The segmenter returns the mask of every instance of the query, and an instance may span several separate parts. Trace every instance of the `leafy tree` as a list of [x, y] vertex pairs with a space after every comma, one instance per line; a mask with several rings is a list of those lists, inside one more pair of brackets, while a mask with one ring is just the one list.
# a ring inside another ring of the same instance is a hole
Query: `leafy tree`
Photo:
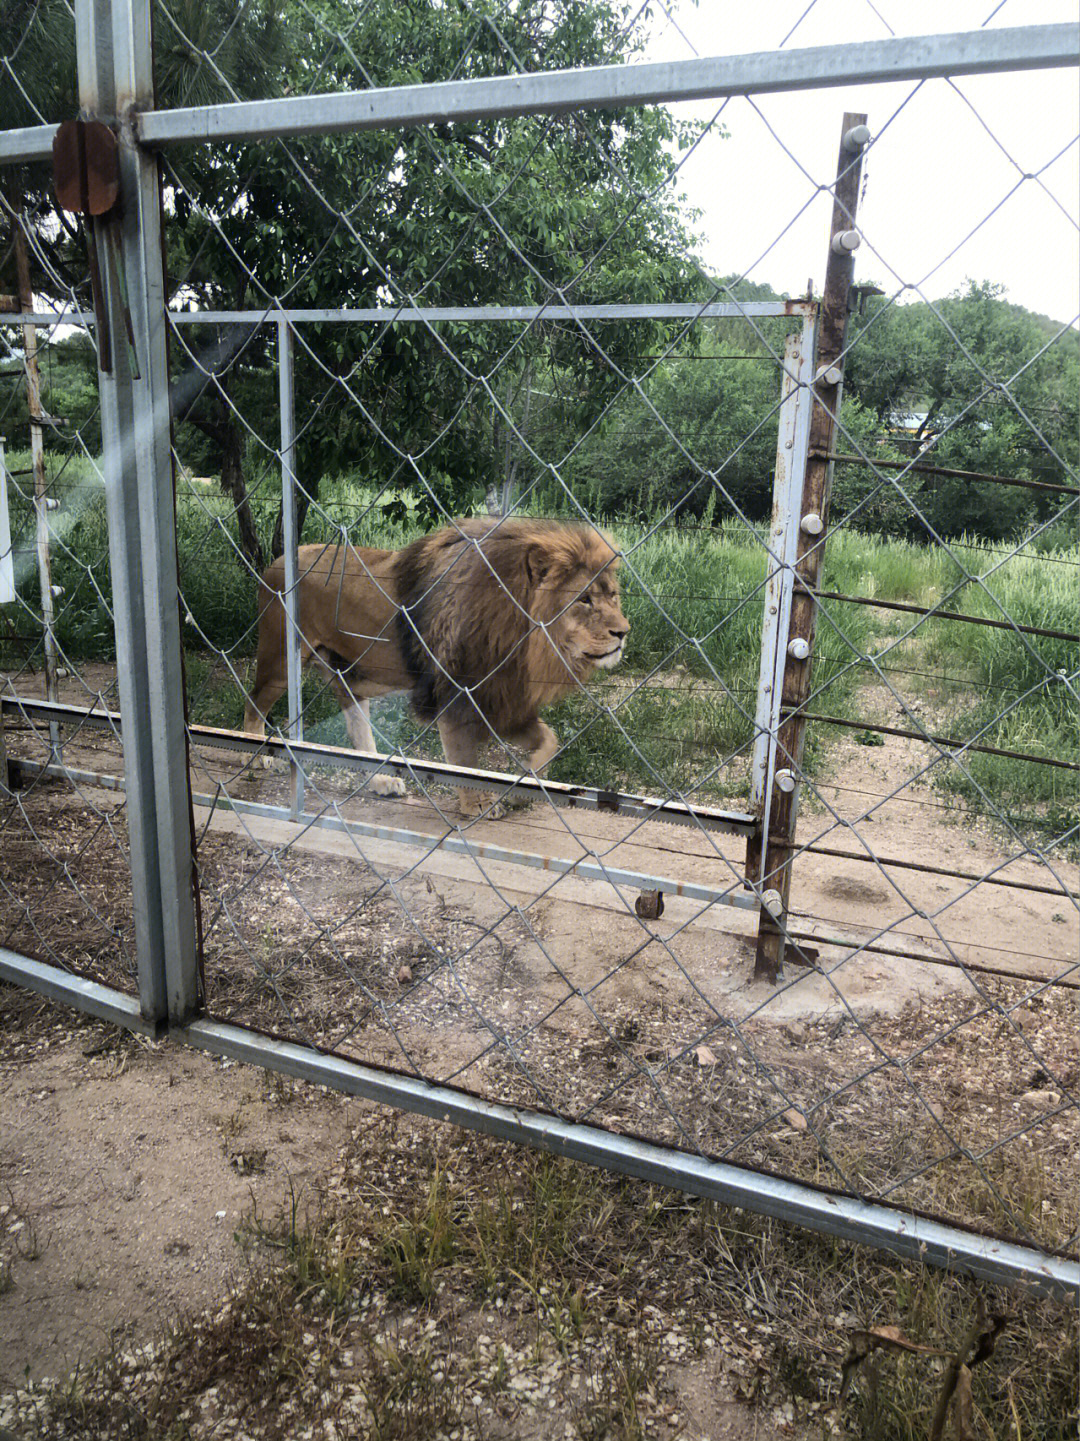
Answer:
[[[927, 461], [945, 467], [1069, 484], [1079, 456], [1080, 337], [1075, 330], [1006, 302], [1001, 285], [971, 282], [963, 289], [938, 302], [894, 305], [883, 299], [871, 303], [850, 334], [851, 352], [846, 371], [846, 390], [877, 417], [883, 435], [910, 458], [933, 442]], [[944, 534], [971, 531], [998, 539], [1054, 514], [1061, 502], [1050, 493], [1003, 488], [989, 483], [910, 474], [903, 483], [931, 524]], [[903, 502], [892, 524], [922, 537], [926, 530]]]
[[[192, 146], [165, 156], [165, 207], [168, 266], [173, 294], [192, 308], [260, 306], [273, 298], [305, 306], [373, 306], [410, 298], [422, 304], [539, 303], [557, 293], [581, 302], [667, 300], [701, 289], [681, 200], [664, 185], [668, 145], [683, 133], [665, 110], [635, 110], [563, 117], [508, 119], [256, 145]], [[505, 433], [490, 394], [513, 393], [538, 356], [573, 380], [568, 408], [577, 424], [587, 427], [621, 383], [619, 374], [667, 333], [658, 325], [604, 326], [603, 355], [580, 328], [548, 323], [528, 331], [502, 326], [304, 327], [297, 344], [298, 468], [310, 496], [325, 472], [361, 464], [376, 488], [405, 486], [428, 512], [470, 504], [503, 473]], [[155, 58], [160, 105], [409, 83], [620, 61], [635, 51], [632, 6], [607, 0], [524, 0], [510, 9], [487, 0], [305, 0], [305, 4], [254, 0], [237, 13], [234, 0], [171, 0], [155, 9]], [[217, 473], [235, 505], [241, 548], [255, 567], [279, 544], [280, 516], [271, 536], [257, 472], [275, 486], [276, 392], [271, 328], [217, 337], [186, 329], [174, 346], [176, 370], [213, 371], [213, 378], [177, 391], [180, 448]], [[45, 177], [38, 174], [31, 220], [68, 268], [83, 275], [85, 263], [70, 227], [58, 231]], [[75, 113], [73, 69], [62, 95], [49, 88], [50, 115]], [[38, 0], [37, 27], [65, 22], [63, 0]], [[39, 293], [56, 293], [49, 265], [34, 277]]]

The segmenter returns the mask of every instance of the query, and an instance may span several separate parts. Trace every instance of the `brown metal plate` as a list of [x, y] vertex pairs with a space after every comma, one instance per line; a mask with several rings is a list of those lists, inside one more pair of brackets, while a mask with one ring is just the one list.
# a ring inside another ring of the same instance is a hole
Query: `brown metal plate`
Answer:
[[93, 216], [104, 215], [114, 207], [119, 195], [119, 170], [116, 138], [108, 126], [99, 121], [69, 120], [61, 124], [53, 143], [53, 176], [55, 193], [62, 208], [68, 211]]

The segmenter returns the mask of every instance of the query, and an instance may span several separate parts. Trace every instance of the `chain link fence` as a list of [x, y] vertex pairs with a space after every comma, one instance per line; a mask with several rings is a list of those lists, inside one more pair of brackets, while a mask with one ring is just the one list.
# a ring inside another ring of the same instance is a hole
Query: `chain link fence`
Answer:
[[[438, 6], [194, 7], [143, 5], [40, 6], [0, 34], [24, 115], [0, 140], [9, 244], [29, 269], [0, 324], [12, 593], [4, 610], [3, 975], [112, 1017], [386, 1101], [1003, 1280], [1076, 1285], [1076, 787], [1076, 321], [1028, 317], [984, 285], [944, 298], [858, 216], [864, 185], [896, 164], [890, 137], [939, 86], [971, 111], [1025, 193], [1038, 192], [1075, 249], [1076, 212], [1056, 167], [1072, 136], [1043, 137], [1036, 170], [994, 135], [962, 77], [1076, 63], [1074, 33], [1054, 25], [805, 51], [763, 34], [760, 56], [647, 62], [654, 21], [677, 23], [665, 8]], [[701, 262], [681, 188], [689, 167], [722, 141], [741, 106], [794, 164], [789, 226], [822, 196], [832, 205], [823, 293], [790, 296], [754, 282], [761, 256], [720, 280]], [[908, 81], [874, 116], [836, 111], [836, 171], [811, 174], [760, 96], [884, 79]], [[78, 38], [80, 124], [75, 99], [44, 87], [33, 59], [51, 28]], [[991, 223], [1012, 192], [957, 220], [959, 249]], [[662, 104], [705, 97], [714, 107], [697, 120]]]

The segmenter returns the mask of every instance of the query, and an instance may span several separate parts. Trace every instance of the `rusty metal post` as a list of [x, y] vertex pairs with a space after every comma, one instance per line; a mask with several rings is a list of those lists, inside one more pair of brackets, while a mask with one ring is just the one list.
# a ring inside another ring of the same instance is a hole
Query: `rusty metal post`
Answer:
[[[23, 325], [23, 341], [34, 485], [34, 504], [36, 527], [36, 541], [44, 643], [44, 663], [47, 700], [55, 703], [58, 699], [58, 672], [57, 649], [54, 628], [54, 590], [52, 580], [48, 514], [49, 502], [42, 429], [44, 414], [41, 397], [36, 325]], [[25, 314], [33, 312], [33, 292], [25, 236], [17, 217], [14, 221], [14, 250], [20, 307]], [[56, 722], [50, 722], [50, 764], [59, 757], [59, 729]]]
[[858, 243], [856, 219], [862, 172], [862, 151], [869, 136], [865, 115], [846, 113], [843, 120], [825, 284], [818, 325], [808, 456], [800, 501], [789, 627], [782, 639], [784, 657], [779, 724], [769, 759], [769, 801], [764, 817], [764, 855], [760, 874], [763, 902], [760, 911], [754, 977], [774, 984], [781, 974], [785, 948], [791, 877], [790, 854], [794, 844], [806, 723], [803, 710], [810, 692], [812, 657], [818, 602], [816, 596], [828, 519], [832, 466], [829, 458], [842, 391], [843, 353], [854, 264], [853, 252]]

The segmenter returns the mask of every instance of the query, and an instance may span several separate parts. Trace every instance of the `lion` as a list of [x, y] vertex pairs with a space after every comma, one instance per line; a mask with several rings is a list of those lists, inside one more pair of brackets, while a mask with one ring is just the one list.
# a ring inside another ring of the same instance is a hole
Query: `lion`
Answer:
[[[365, 753], [376, 752], [369, 716], [370, 697], [406, 691], [420, 720], [437, 723], [447, 762], [475, 769], [482, 742], [494, 736], [526, 753], [531, 771], [540, 776], [559, 748], [558, 738], [538, 713], [589, 680], [597, 669], [611, 669], [621, 661], [630, 627], [621, 610], [617, 552], [611, 540], [587, 526], [540, 520], [475, 518], [456, 522], [395, 551], [311, 544], [298, 549], [298, 619], [303, 664], [314, 663], [326, 676], [340, 701], [352, 747]], [[265, 718], [286, 687], [284, 561], [279, 558], [264, 573], [254, 689], [245, 709], [244, 731], [265, 735]], [[459, 787], [458, 804], [463, 816], [503, 814], [484, 793]], [[381, 796], [406, 793], [399, 777], [375, 774], [370, 787]]]

